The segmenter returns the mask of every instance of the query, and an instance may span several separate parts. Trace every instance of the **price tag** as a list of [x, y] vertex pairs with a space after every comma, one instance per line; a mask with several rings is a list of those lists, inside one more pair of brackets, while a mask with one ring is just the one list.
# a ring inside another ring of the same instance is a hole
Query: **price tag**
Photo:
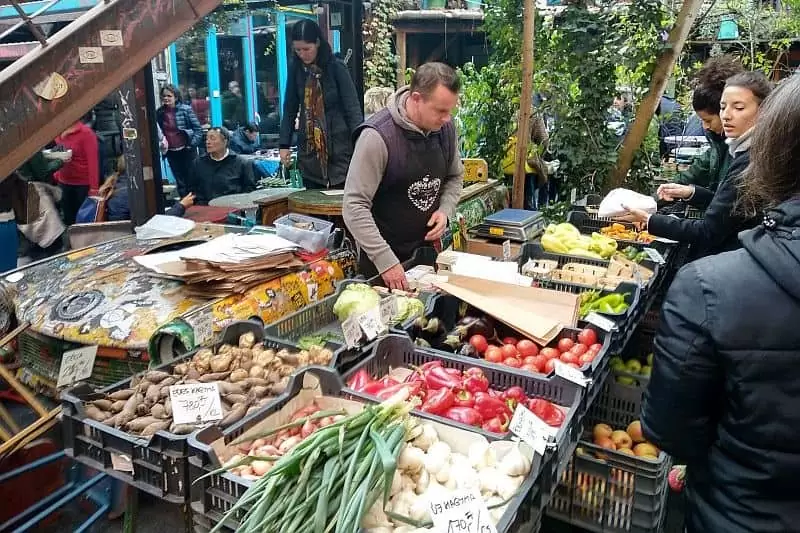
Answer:
[[511, 259], [511, 240], [507, 240], [503, 242], [502, 247], [502, 251], [503, 261], [507, 261]]
[[649, 247], [643, 248], [643, 250], [651, 260], [658, 264], [664, 264], [665, 260], [661, 253], [656, 249]]
[[589, 380], [585, 376], [579, 369], [569, 366], [555, 359], [554, 364], [554, 370], [555, 374], [582, 387], [586, 386]]
[[607, 332], [611, 332], [617, 328], [616, 324], [612, 320], [605, 317], [595, 312], [591, 312], [583, 319], [590, 323]]
[[544, 455], [549, 437], [555, 435], [557, 428], [553, 428], [545, 423], [527, 408], [520, 404], [516, 408], [509, 426], [509, 430], [533, 448], [535, 452]]
[[354, 348], [359, 345], [362, 335], [362, 331], [358, 319], [355, 315], [351, 315], [349, 318], [342, 322], [342, 329], [346, 344], [348, 348]]
[[499, 227], [490, 227], [489, 230], [489, 234], [493, 236], [503, 236], [504, 234], [504, 229]]
[[206, 383], [175, 385], [170, 386], [169, 390], [174, 422], [176, 424], [198, 424], [220, 420], [223, 418], [219, 389], [217, 382]]
[[57, 388], [71, 385], [75, 383], [86, 379], [91, 376], [98, 348], [97, 346], [87, 346], [85, 347], [68, 351], [63, 353], [57, 381]]
[[380, 319], [383, 324], [388, 325], [391, 323], [393, 317], [397, 315], [397, 299], [395, 295], [389, 295], [381, 300], [380, 305]]
[[381, 312], [379, 307], [375, 307], [358, 316], [358, 322], [361, 329], [366, 337], [370, 341], [376, 338], [386, 329], [381, 320]]
[[111, 453], [111, 459], [112, 467], [114, 470], [126, 472], [133, 472], [133, 467], [131, 459], [126, 455], [121, 454], [117, 454]]
[[185, 320], [193, 329], [195, 345], [198, 346], [205, 344], [212, 340], [213, 334], [213, 315], [210, 309], [206, 309], [193, 314], [185, 318]]
[[490, 519], [490, 514], [486, 505], [478, 492], [474, 490], [461, 490], [443, 492], [431, 497], [429, 504], [434, 530], [440, 533], [496, 533], [496, 529]]

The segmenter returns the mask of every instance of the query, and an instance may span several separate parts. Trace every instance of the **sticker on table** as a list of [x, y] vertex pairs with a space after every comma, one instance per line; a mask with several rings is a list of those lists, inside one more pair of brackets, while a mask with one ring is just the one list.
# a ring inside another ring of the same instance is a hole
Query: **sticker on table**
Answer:
[[73, 350], [67, 351], [63, 353], [56, 386], [59, 388], [71, 385], [91, 377], [98, 348], [95, 344], [95, 346], [88, 346]]
[[462, 489], [451, 491], [440, 491], [429, 499], [429, 508], [435, 531], [443, 533], [496, 533], [496, 529], [491, 520], [490, 514], [485, 502], [478, 491]]
[[221, 420], [223, 415], [218, 385], [215, 381], [211, 383], [204, 383], [177, 385], [170, 386], [169, 391], [173, 415], [174, 424], [199, 424]]

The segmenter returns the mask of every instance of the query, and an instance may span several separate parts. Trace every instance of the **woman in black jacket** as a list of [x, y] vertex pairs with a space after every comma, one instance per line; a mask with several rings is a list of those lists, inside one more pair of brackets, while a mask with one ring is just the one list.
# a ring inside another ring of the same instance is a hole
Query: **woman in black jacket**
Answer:
[[641, 418], [645, 437], [687, 465], [687, 532], [770, 533], [800, 531], [800, 496], [796, 488], [800, 473], [800, 381], [798, 366], [800, 351], [800, 185], [800, 76], [784, 81], [765, 102], [752, 136], [751, 161], [739, 183], [740, 199], [737, 208], [750, 216], [767, 209], [761, 225], [740, 235], [742, 249], [699, 260], [681, 268], [667, 294], [654, 347], [654, 364], [649, 385], [645, 393]]
[[319, 26], [311, 20], [302, 19], [293, 26], [291, 36], [295, 57], [289, 73], [279, 139], [280, 155], [283, 164], [288, 166], [291, 161], [290, 147], [296, 119], [299, 126], [297, 131], [298, 163], [306, 187], [311, 188], [341, 187], [344, 183], [353, 150], [352, 134], [363, 119], [360, 102], [355, 86], [345, 65], [333, 56], [330, 46], [322, 36]]
[[637, 223], [653, 235], [692, 245], [692, 259], [735, 249], [740, 246], [736, 236], [740, 231], [754, 227], [757, 220], [732, 211], [737, 197], [736, 178], [747, 167], [749, 160], [750, 135], [757, 118], [761, 104], [771, 91], [771, 84], [760, 72], [745, 72], [727, 79], [720, 103], [720, 115], [728, 145], [733, 160], [726, 174], [715, 192], [701, 187], [694, 188], [692, 201], [708, 206], [701, 220], [687, 220], [661, 214], [649, 214], [643, 211], [631, 209], [628, 215], [619, 218], [624, 221]]

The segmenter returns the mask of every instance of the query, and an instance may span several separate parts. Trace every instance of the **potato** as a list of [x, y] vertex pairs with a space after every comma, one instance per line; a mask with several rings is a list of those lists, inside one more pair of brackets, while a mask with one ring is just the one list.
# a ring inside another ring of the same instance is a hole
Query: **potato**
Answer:
[[233, 371], [229, 377], [229, 382], [236, 383], [244, 380], [249, 377], [249, 373], [242, 369], [238, 369]]

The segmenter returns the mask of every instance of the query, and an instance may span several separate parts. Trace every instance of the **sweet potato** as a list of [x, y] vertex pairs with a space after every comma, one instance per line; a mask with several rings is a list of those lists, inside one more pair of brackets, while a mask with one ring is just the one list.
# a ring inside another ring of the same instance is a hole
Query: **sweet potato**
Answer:
[[115, 414], [115, 415], [109, 417], [102, 421], [103, 424], [111, 427], [115, 427], [119, 414]]
[[167, 418], [166, 414], [165, 405], [158, 403], [151, 407], [150, 411], [150, 415], [156, 418], [162, 419]]
[[288, 384], [289, 379], [285, 378], [280, 381], [269, 386], [268, 390], [270, 394], [277, 395], [282, 394], [285, 390]]
[[267, 394], [268, 390], [269, 390], [268, 386], [267, 386], [258, 385], [251, 388], [250, 393], [256, 397], [256, 398], [260, 398]]
[[254, 332], [247, 332], [240, 336], [238, 344], [239, 348], [243, 348], [248, 349], [252, 348], [256, 342], [256, 338]]
[[116, 391], [112, 393], [108, 394], [108, 398], [112, 400], [127, 400], [134, 395], [135, 391], [133, 388], [128, 389], [124, 389]]
[[145, 429], [146, 427], [155, 422], [159, 422], [160, 420], [152, 416], [144, 416], [142, 417], [136, 418], [130, 421], [126, 425], [126, 429], [131, 432], [139, 432]]
[[233, 383], [236, 383], [247, 379], [249, 376], [248, 372], [240, 368], [234, 371], [230, 374], [229, 381]]
[[170, 374], [166, 372], [157, 370], [150, 370], [144, 374], [144, 379], [148, 381], [153, 384], [159, 383], [166, 378], [170, 377]]
[[250, 377], [244, 380], [248, 387], [264, 386], [269, 386], [269, 381], [262, 378], [258, 378]]
[[168, 417], [172, 417], [172, 413], [171, 400], [169, 397], [165, 399], [164, 406], [164, 411], [166, 416]]
[[92, 404], [86, 404], [85, 409], [86, 415], [93, 420], [99, 422], [103, 421], [109, 417], [108, 413], [100, 409], [96, 406]]
[[169, 429], [170, 433], [182, 435], [191, 433], [195, 429], [195, 425], [191, 424], [179, 424], [177, 425], [173, 424]]
[[232, 383], [225, 381], [221, 381], [217, 384], [221, 395], [224, 396], [228, 394], [244, 394], [245, 392], [244, 383]]
[[238, 403], [243, 403], [247, 401], [247, 396], [243, 394], [229, 394], [225, 396], [225, 401], [230, 404], [234, 405]]
[[212, 372], [224, 372], [228, 371], [232, 361], [232, 358], [230, 354], [223, 354], [212, 357], [210, 361], [210, 368]]
[[178, 379], [178, 378], [174, 376], [170, 376], [159, 382], [159, 384], [162, 388], [167, 387], [168, 387], [177, 383]]
[[111, 404], [110, 411], [117, 413], [121, 411], [122, 411], [126, 402], [122, 400], [118, 400], [116, 401], [115, 401]]
[[167, 429], [171, 424], [171, 420], [159, 420], [161, 421], [154, 422], [145, 427], [141, 432], [141, 436], [150, 436], [154, 434], [158, 431]]
[[161, 388], [162, 388], [160, 384], [154, 384], [149, 386], [145, 394], [145, 403], [149, 406], [151, 406], [157, 402], [160, 396]]
[[188, 372], [189, 368], [190, 368], [188, 363], [181, 363], [174, 366], [173, 373], [179, 375], [184, 375]]
[[230, 412], [219, 422], [220, 426], [224, 427], [234, 423], [240, 420], [244, 417], [247, 412], [247, 405], [243, 403], [240, 403], [233, 406]]
[[113, 401], [106, 399], [93, 400], [92, 404], [102, 411], [110, 411], [113, 404]]
[[221, 381], [228, 377], [229, 372], [217, 372], [213, 373], [203, 374], [198, 380], [203, 383], [207, 383], [215, 381]]

